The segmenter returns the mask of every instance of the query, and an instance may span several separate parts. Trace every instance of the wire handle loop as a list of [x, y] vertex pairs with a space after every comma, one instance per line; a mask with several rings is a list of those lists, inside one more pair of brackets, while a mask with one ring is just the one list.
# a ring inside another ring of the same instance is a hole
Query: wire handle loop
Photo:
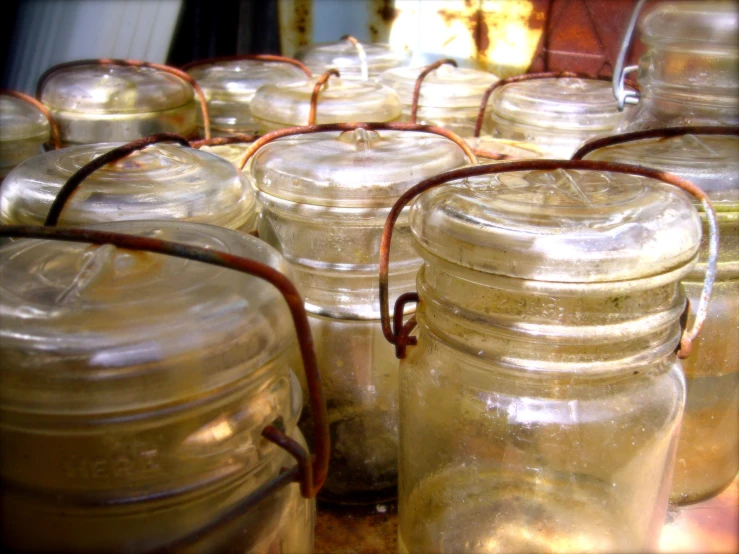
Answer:
[[[287, 451], [298, 461], [298, 465], [287, 471], [291, 478], [280, 476], [263, 488], [270, 492], [293, 481], [299, 481], [301, 492], [305, 498], [313, 498], [323, 485], [327, 474], [330, 442], [327, 412], [311, 333], [302, 297], [292, 282], [284, 275], [275, 269], [263, 263], [224, 252], [190, 245], [147, 237], [87, 229], [0, 225], [0, 237], [27, 238], [99, 244], [111, 244], [118, 248], [130, 249], [172, 256], [196, 261], [241, 272], [267, 281], [277, 289], [286, 301], [292, 317], [304, 366], [314, 424], [316, 454], [312, 461], [310, 456], [301, 445], [273, 426], [267, 426], [262, 433], [264, 437]], [[241, 502], [234, 518], [264, 496], [264, 491], [257, 491]]]
[[410, 131], [425, 132], [438, 135], [450, 140], [461, 148], [472, 164], [477, 164], [477, 158], [465, 140], [449, 130], [434, 126], [395, 122], [385, 123], [373, 123], [358, 122], [354, 123], [339, 123], [303, 126], [280, 129], [266, 134], [258, 138], [247, 150], [238, 167], [243, 170], [247, 163], [260, 148], [273, 141], [285, 137], [324, 132], [345, 131], [353, 131], [359, 129], [370, 131]]
[[208, 58], [191, 62], [181, 66], [182, 70], [186, 71], [202, 65], [213, 64], [224, 62], [247, 60], [283, 63], [291, 65], [300, 69], [309, 79], [313, 76], [309, 68], [299, 61], [295, 59], [283, 56], [271, 54], [242, 54], [244, 55], [223, 56]]
[[612, 78], [612, 90], [618, 106], [619, 111], [623, 111], [626, 104], [637, 104], [639, 101], [639, 92], [625, 89], [625, 78], [626, 74], [638, 70], [639, 66], [629, 66], [624, 68], [625, 59], [628, 52], [639, 15], [646, 0], [638, 0], [634, 7], [631, 17], [627, 25], [616, 62]]
[[346, 40], [350, 42], [354, 46], [357, 51], [360, 63], [361, 78], [364, 82], [369, 80], [369, 73], [368, 62], [366, 52], [362, 44], [354, 37], [350, 35], [345, 35], [341, 37], [341, 40]]
[[425, 180], [406, 191], [395, 203], [389, 213], [382, 234], [380, 250], [379, 279], [379, 290], [382, 330], [387, 342], [401, 347], [398, 357], [402, 358], [405, 354], [405, 346], [411, 344], [408, 333], [415, 323], [410, 319], [401, 332], [397, 332], [398, 325], [392, 326], [389, 311], [388, 273], [391, 242], [393, 228], [403, 209], [420, 194], [428, 190], [451, 181], [473, 177], [518, 171], [588, 170], [628, 174], [654, 179], [677, 187], [696, 197], [700, 202], [707, 216], [709, 227], [709, 257], [704, 286], [694, 322], [690, 329], [684, 329], [677, 352], [678, 357], [684, 359], [690, 354], [693, 342], [699, 333], [705, 320], [716, 274], [719, 234], [715, 210], [705, 192], [685, 179], [669, 173], [640, 166], [619, 163], [583, 160], [521, 160], [517, 161], [463, 167], [445, 172]]
[[450, 65], [454, 67], [458, 67], [457, 61], [448, 58], [439, 60], [425, 67], [418, 76], [415, 82], [412, 99], [410, 122], [415, 124], [417, 120], [418, 105], [419, 101], [421, 87], [424, 80], [429, 74], [443, 65]]
[[230, 134], [232, 135], [216, 137], [209, 139], [198, 139], [189, 141], [189, 146], [192, 148], [199, 149], [206, 146], [221, 146], [235, 144], [250, 143], [255, 141], [258, 135], [240, 134]]
[[315, 84], [311, 95], [308, 119], [308, 125], [314, 125], [316, 120], [318, 97], [320, 92], [332, 75], [340, 79], [340, 72], [336, 69], [330, 69], [318, 77]]
[[134, 152], [156, 143], [169, 142], [175, 142], [183, 146], [189, 146], [188, 141], [182, 136], [172, 133], [162, 133], [140, 138], [113, 149], [93, 159], [74, 173], [60, 189], [53, 202], [43, 225], [53, 227], [57, 225], [63, 209], [80, 184], [93, 173], [104, 166], [124, 158]]
[[61, 148], [61, 141], [59, 128], [50, 110], [45, 105], [35, 98], [29, 95], [17, 91], [6, 89], [0, 90], [0, 95], [10, 96], [24, 101], [33, 106], [41, 112], [47, 120], [50, 126], [50, 144], [54, 150]]
[[204, 92], [196, 81], [189, 75], [180, 69], [171, 66], [149, 62], [136, 60], [118, 59], [101, 58], [99, 59], [89, 59], [67, 62], [55, 65], [48, 69], [42, 74], [37, 82], [36, 89], [36, 98], [41, 101], [44, 87], [49, 77], [54, 73], [60, 70], [80, 66], [89, 65], [134, 67], [138, 68], [145, 67], [171, 74], [188, 83], [199, 97], [205, 138], [207, 139], [211, 138], [211, 129], [209, 112], [206, 98]]

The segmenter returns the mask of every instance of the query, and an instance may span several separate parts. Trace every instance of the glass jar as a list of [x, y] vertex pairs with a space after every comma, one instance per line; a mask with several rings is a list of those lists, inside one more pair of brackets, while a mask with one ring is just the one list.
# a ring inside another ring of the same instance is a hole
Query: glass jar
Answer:
[[619, 110], [609, 82], [591, 79], [564, 77], [538, 79], [510, 83], [495, 89], [490, 102], [491, 113], [487, 123], [490, 134], [494, 137], [533, 143], [545, 150], [549, 157], [568, 159], [582, 142], [595, 136], [612, 134], [624, 116]]
[[418, 275], [417, 345], [409, 348], [400, 368], [400, 441], [399, 518], [401, 552], [653, 552], [665, 517], [676, 446], [686, 387], [675, 351], [681, 335], [680, 319], [686, 300], [678, 281], [692, 270], [701, 237], [700, 219], [688, 196], [670, 185], [629, 175], [602, 172], [555, 169], [467, 177], [423, 193], [410, 208], [410, 227], [424, 263]]
[[[119, 220], [177, 220], [204, 223], [248, 232], [253, 229], [256, 218], [256, 202], [254, 193], [247, 181], [231, 163], [215, 155], [169, 143], [151, 145], [97, 171], [85, 179], [62, 211], [60, 224], [70, 226]], [[112, 144], [78, 145], [45, 153], [21, 164], [10, 173], [0, 189], [0, 223], [43, 225], [51, 206], [65, 182], [81, 168], [94, 159], [120, 145]]]
[[[390, 131], [374, 132], [361, 129], [342, 133], [328, 132], [284, 138], [259, 148], [247, 167], [261, 205], [258, 227], [260, 238], [277, 248], [292, 265], [297, 281], [301, 285], [314, 339], [326, 397], [331, 437], [331, 471], [320, 496], [326, 500], [359, 503], [393, 499], [397, 493], [397, 363], [392, 346], [385, 342], [381, 331], [377, 279], [380, 238], [387, 213], [397, 197], [420, 179], [465, 164], [463, 151], [449, 140], [423, 133]], [[400, 236], [394, 245], [390, 279], [392, 297], [411, 289], [420, 261], [411, 246], [407, 221], [400, 224]], [[302, 424], [311, 425], [310, 415]]]
[[61, 139], [66, 144], [87, 144], [122, 141], [126, 142], [141, 137], [169, 131], [189, 138], [197, 133], [196, 115], [198, 108], [193, 89], [189, 83], [174, 75], [154, 68], [116, 65], [100, 65], [92, 62], [88, 64], [62, 65], [43, 76], [39, 83], [38, 97], [50, 110], [60, 129]]
[[[65, 552], [147, 552], [186, 538], [198, 538], [186, 552], [302, 553], [312, 551], [314, 503], [301, 497], [296, 483], [287, 486], [232, 520], [220, 521], [223, 515], [294, 462], [288, 453], [262, 437], [264, 427], [279, 420], [286, 433], [302, 443], [297, 423], [303, 400], [293, 371], [300, 369], [291, 319], [283, 298], [271, 284], [251, 276], [189, 260], [102, 245], [18, 239], [0, 246], [0, 279], [3, 325], [0, 331], [0, 487], [0, 543], [14, 552], [53, 552], [62, 546]], [[151, 221], [102, 224], [92, 229], [143, 235], [222, 251], [259, 261], [290, 276], [289, 268], [274, 250], [253, 237], [206, 225]]]
[[487, 136], [480, 137], [466, 137], [465, 140], [473, 150], [477, 157], [479, 163], [485, 163], [505, 161], [520, 159], [531, 159], [544, 158], [546, 154], [544, 150], [534, 144], [502, 139], [497, 139]]
[[[394, 91], [377, 83], [335, 78], [328, 80], [318, 96], [315, 123], [319, 124], [349, 122], [392, 122], [400, 117], [401, 107], [398, 98]], [[279, 83], [264, 85], [258, 89], [251, 103], [252, 115], [259, 125], [261, 133], [265, 133], [283, 128], [311, 124], [309, 120], [310, 106], [316, 79], [312, 79], [298, 83]]]
[[739, 8], [736, 2], [673, 2], [658, 4], [640, 23], [641, 39], [646, 47], [646, 53], [640, 58], [638, 80], [641, 86], [641, 96], [638, 106], [622, 121], [620, 131], [634, 131], [662, 127], [696, 125], [739, 125]]
[[[301, 48], [296, 54], [296, 58], [304, 62], [314, 75], [320, 75], [330, 69], [335, 69], [339, 70], [343, 78], [349, 80], [376, 80], [382, 72], [389, 69], [407, 65], [410, 53], [394, 51], [389, 44], [377, 43], [361, 43], [355, 44], [351, 38], [345, 38], [338, 41], [329, 43], [319, 43]], [[363, 75], [363, 65], [366, 65], [367, 76]]]
[[[215, 137], [237, 133], [254, 133], [260, 129], [251, 114], [250, 103], [258, 88], [266, 84], [281, 83], [293, 83], [305, 81], [306, 73], [298, 67], [289, 63], [251, 59], [225, 59], [192, 65], [187, 70], [189, 75], [196, 80], [204, 92], [208, 105], [212, 132]], [[199, 116], [200, 135], [204, 134], [202, 128], [202, 115]]]
[[[439, 126], [448, 129], [461, 136], [472, 136], [479, 111], [482, 97], [487, 88], [499, 79], [490, 73], [473, 69], [455, 67], [451, 65], [442, 65], [426, 76], [421, 85], [418, 101], [417, 123]], [[402, 121], [411, 121], [411, 116], [415, 83], [424, 67], [404, 67], [386, 71], [380, 77], [380, 82], [394, 89], [397, 93], [403, 106]]]
[[28, 102], [10, 95], [0, 94], [0, 183], [15, 166], [43, 152], [43, 145], [50, 140], [50, 125], [44, 114]]
[[[703, 331], [690, 357], [683, 362], [687, 387], [687, 400], [680, 438], [670, 501], [681, 503], [695, 502], [717, 494], [731, 483], [739, 469], [739, 136], [685, 135], [668, 138], [654, 138], [620, 144], [597, 150], [587, 155], [587, 159], [632, 163], [666, 171], [683, 177], [702, 188], [711, 199], [717, 212], [720, 234], [718, 268], [711, 302]], [[709, 247], [705, 239], [701, 249], [701, 260], [696, 269], [685, 277], [682, 282], [692, 306], [698, 305]], [[704, 238], [707, 233], [707, 225], [704, 219]]]

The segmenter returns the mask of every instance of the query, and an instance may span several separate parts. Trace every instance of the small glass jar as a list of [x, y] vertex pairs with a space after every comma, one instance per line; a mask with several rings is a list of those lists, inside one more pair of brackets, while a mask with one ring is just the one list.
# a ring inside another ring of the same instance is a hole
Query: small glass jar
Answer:
[[491, 112], [487, 123], [490, 134], [494, 137], [533, 143], [545, 150], [549, 157], [568, 159], [582, 142], [595, 136], [612, 134], [625, 115], [619, 111], [609, 82], [591, 79], [563, 77], [538, 79], [507, 84], [495, 90], [490, 101]]
[[[261, 205], [258, 227], [260, 238], [277, 248], [291, 264], [303, 293], [322, 374], [331, 432], [331, 471], [319, 496], [330, 501], [360, 503], [387, 500], [397, 496], [397, 360], [392, 346], [385, 341], [381, 329], [377, 280], [380, 239], [385, 219], [395, 200], [419, 180], [466, 163], [462, 150], [449, 140], [424, 133], [389, 131], [374, 132], [361, 129], [345, 133], [329, 132], [284, 138], [261, 147], [247, 167]], [[393, 246], [393, 263], [390, 268], [390, 285], [393, 298], [411, 289], [420, 261], [411, 244], [406, 220], [400, 223], [400, 236]], [[312, 425], [309, 418], [302, 425]]]
[[[400, 101], [393, 90], [374, 82], [369, 82], [331, 78], [326, 83], [318, 96], [315, 124], [351, 122], [390, 122], [398, 119], [401, 111]], [[310, 124], [309, 117], [311, 99], [316, 82], [316, 78], [298, 83], [281, 83], [264, 85], [258, 89], [251, 103], [252, 115], [259, 125], [260, 132], [264, 133], [283, 128]]]
[[102, 65], [91, 63], [84, 65], [62, 66], [43, 77], [39, 85], [39, 98], [50, 110], [59, 127], [62, 142], [69, 144], [87, 144], [122, 141], [127, 142], [141, 137], [169, 131], [188, 137], [196, 135], [198, 103], [195, 99], [192, 85], [174, 75], [153, 68], [116, 65]]
[[559, 169], [485, 175], [457, 180], [423, 193], [411, 207], [410, 224], [417, 249], [425, 261], [418, 275], [417, 345], [409, 347], [400, 367], [400, 447], [399, 520], [401, 552], [654, 552], [665, 517], [676, 445], [685, 397], [685, 384], [675, 350], [681, 335], [680, 319], [686, 300], [678, 281], [693, 269], [701, 237], [700, 219], [687, 194], [660, 182], [620, 174]]
[[[169, 143], [151, 145], [97, 171], [84, 180], [61, 213], [60, 224], [70, 226], [120, 220], [178, 220], [209, 224], [248, 232], [253, 229], [256, 218], [256, 198], [248, 182], [231, 163], [215, 155]], [[94, 159], [120, 145], [119, 143], [72, 146], [45, 153], [21, 164], [10, 173], [0, 189], [0, 223], [42, 225], [60, 189], [74, 173]]]
[[638, 105], [621, 123], [619, 131], [633, 131], [672, 126], [705, 125], [739, 125], [739, 9], [736, 2], [674, 2], [658, 4], [642, 21], [640, 26], [642, 42], [646, 45], [646, 52], [640, 60], [638, 80], [641, 87], [641, 97]]
[[[188, 74], [197, 81], [203, 91], [208, 103], [212, 134], [218, 136], [240, 133], [253, 133], [258, 131], [259, 127], [251, 114], [250, 103], [257, 89], [265, 84], [282, 83], [293, 83], [305, 81], [307, 75], [300, 68], [288, 63], [250, 59], [235, 59], [198, 64], [188, 69]], [[202, 117], [198, 111], [198, 122], [203, 136]]]
[[[264, 427], [279, 420], [286, 433], [302, 443], [297, 424], [303, 398], [293, 371], [300, 369], [291, 317], [282, 297], [270, 283], [242, 273], [189, 260], [101, 245], [18, 239], [0, 246], [0, 281], [3, 325], [0, 331], [0, 487], [0, 544], [13, 552], [147, 552], [195, 536], [186, 552], [267, 552], [300, 554], [313, 551], [314, 502], [301, 497], [297, 484], [291, 484], [234, 519], [218, 521], [239, 502], [294, 463], [289, 454], [261, 436]], [[290, 270], [278, 253], [253, 237], [206, 225], [150, 221], [102, 224], [92, 229], [141, 235], [223, 251], [262, 262], [290, 276]]]
[[[389, 44], [377, 43], [365, 43], [359, 42], [357, 46], [348, 38], [334, 42], [313, 44], [300, 49], [296, 54], [296, 58], [304, 62], [314, 75], [320, 75], [331, 69], [336, 69], [340, 71], [342, 78], [350, 80], [376, 80], [382, 72], [390, 69], [407, 65], [410, 53], [394, 51]], [[363, 76], [363, 64], [366, 64], [367, 76]]]
[[[689, 358], [683, 361], [687, 387], [687, 403], [683, 420], [670, 500], [677, 503], [695, 502], [716, 495], [731, 483], [739, 470], [739, 136], [686, 135], [642, 140], [599, 149], [587, 155], [588, 159], [638, 164], [669, 172], [685, 178], [702, 188], [711, 199], [717, 212], [720, 233], [718, 268], [708, 315], [702, 333]], [[699, 266], [682, 280], [691, 305], [697, 306], [700, 296], [708, 249], [707, 240], [703, 241]], [[704, 220], [704, 238], [707, 232], [707, 224]]]
[[36, 107], [25, 101], [15, 97], [2, 94], [0, 98], [0, 183], [11, 170], [21, 163], [43, 152], [43, 145], [50, 140], [50, 126], [48, 120]]
[[[451, 65], [443, 65], [426, 76], [421, 85], [418, 102], [417, 123], [440, 126], [464, 137], [473, 135], [482, 97], [485, 91], [499, 79], [491, 73], [467, 68], [458, 68]], [[387, 71], [380, 76], [380, 82], [396, 90], [403, 106], [402, 121], [410, 121], [415, 83], [424, 67], [404, 67]]]

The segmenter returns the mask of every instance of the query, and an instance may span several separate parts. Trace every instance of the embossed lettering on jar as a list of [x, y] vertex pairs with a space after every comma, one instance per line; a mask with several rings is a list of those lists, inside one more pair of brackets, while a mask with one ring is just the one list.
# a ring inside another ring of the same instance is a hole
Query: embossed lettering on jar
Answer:
[[686, 300], [678, 282], [695, 263], [701, 235], [699, 216], [686, 194], [665, 184], [635, 177], [594, 171], [516, 172], [465, 179], [426, 192], [411, 206], [410, 227], [424, 263], [418, 275], [417, 342], [400, 366], [400, 458], [399, 507], [401, 552], [589, 552], [646, 551], [655, 549], [666, 511], [677, 436], [685, 398], [685, 385], [675, 351], [681, 332], [679, 320]]

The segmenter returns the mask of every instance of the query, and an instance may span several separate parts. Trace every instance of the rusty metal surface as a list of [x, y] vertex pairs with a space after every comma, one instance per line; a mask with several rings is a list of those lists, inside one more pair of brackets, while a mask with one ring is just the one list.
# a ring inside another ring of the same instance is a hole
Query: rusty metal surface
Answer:
[[[292, 56], [302, 47], [311, 44], [313, 40], [313, 0], [278, 0], [278, 13], [281, 49], [282, 55]], [[340, 29], [337, 35], [341, 34]]]
[[42, 113], [49, 123], [50, 127], [50, 144], [53, 149], [57, 149], [61, 148], [61, 142], [59, 128], [49, 109], [37, 99], [31, 96], [14, 90], [2, 89], [0, 91], [0, 95], [10, 96], [24, 101], [32, 105]]
[[388, 41], [390, 33], [391, 27], [397, 16], [397, 12], [394, 0], [370, 0], [367, 5], [368, 18], [367, 23], [367, 28], [371, 42], [379, 42], [384, 43]]
[[372, 506], [336, 506], [319, 504], [315, 534], [315, 554], [391, 554], [398, 552], [398, 527], [397, 504], [391, 503]]

